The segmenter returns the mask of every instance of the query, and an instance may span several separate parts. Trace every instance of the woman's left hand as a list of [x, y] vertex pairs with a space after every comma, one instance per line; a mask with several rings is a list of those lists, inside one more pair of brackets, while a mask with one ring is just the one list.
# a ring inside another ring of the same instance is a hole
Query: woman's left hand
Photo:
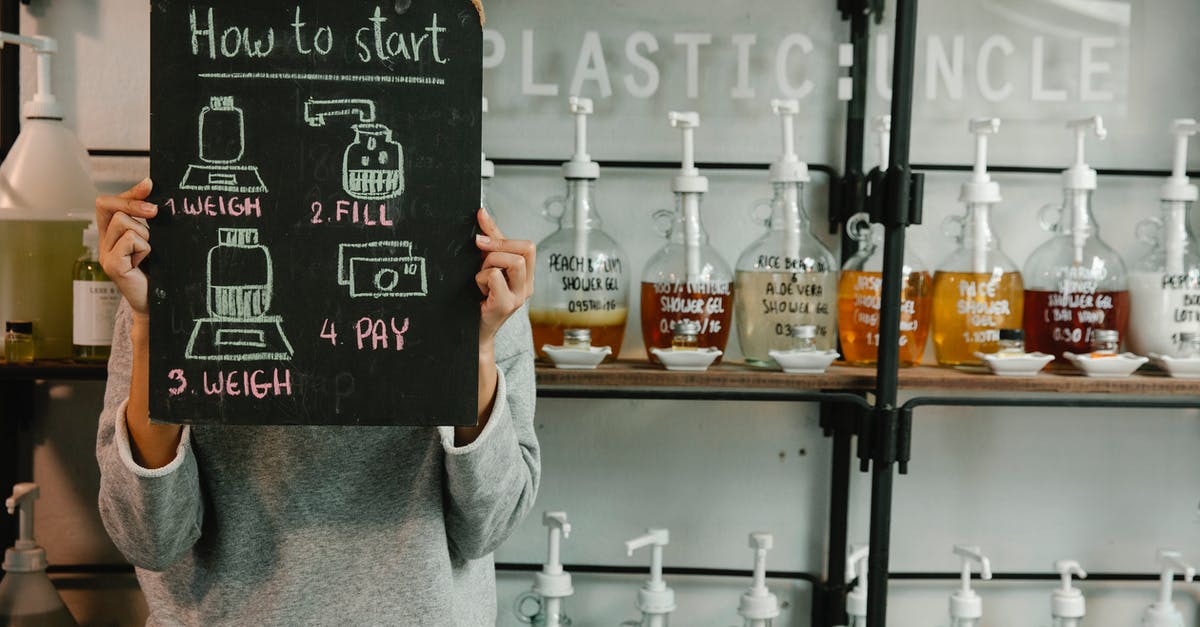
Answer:
[[487, 211], [481, 208], [476, 215], [483, 234], [477, 236], [476, 243], [483, 255], [482, 268], [476, 276], [476, 282], [484, 297], [481, 308], [480, 336], [479, 340], [481, 357], [492, 353], [497, 332], [506, 320], [526, 302], [533, 293], [536, 247], [531, 241], [525, 240], [506, 239], [501, 231]]

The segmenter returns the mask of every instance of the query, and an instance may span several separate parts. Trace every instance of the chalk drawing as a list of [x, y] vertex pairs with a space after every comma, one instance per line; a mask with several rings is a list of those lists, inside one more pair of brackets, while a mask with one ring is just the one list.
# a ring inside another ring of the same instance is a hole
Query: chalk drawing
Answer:
[[198, 120], [198, 153], [201, 163], [194, 163], [189, 165], [180, 184], [180, 189], [203, 191], [220, 191], [240, 193], [262, 193], [268, 191], [256, 166], [242, 164], [246, 145], [244, 111], [235, 105], [233, 96], [219, 96], [210, 98], [210, 104], [201, 110]]
[[381, 200], [399, 197], [404, 192], [404, 150], [401, 144], [393, 140], [393, 130], [375, 121], [375, 105], [372, 101], [360, 99], [344, 99], [324, 100], [310, 99], [305, 102], [304, 119], [309, 126], [318, 127], [325, 126], [328, 117], [356, 116], [358, 121], [350, 126], [356, 135], [344, 152], [342, 168], [342, 183], [344, 191], [353, 197], [368, 200]]
[[220, 228], [217, 233], [218, 243], [208, 251], [206, 266], [206, 306], [209, 316], [195, 320], [185, 353], [186, 359], [227, 361], [282, 360], [290, 359], [294, 352], [282, 328], [282, 316], [268, 314], [273, 294], [273, 263], [269, 249], [259, 243], [258, 230], [253, 228]]
[[340, 244], [338, 251], [338, 284], [348, 287], [351, 298], [385, 298], [422, 297], [428, 294], [426, 263], [425, 258], [412, 255], [412, 242], [402, 241], [377, 241], [359, 244]]
[[260, 80], [273, 80], [335, 82], [381, 83], [432, 85], [445, 85], [445, 79], [440, 77], [401, 75], [351, 75], [303, 73], [259, 72], [209, 72], [197, 74], [201, 78], [243, 80], [249, 79]]

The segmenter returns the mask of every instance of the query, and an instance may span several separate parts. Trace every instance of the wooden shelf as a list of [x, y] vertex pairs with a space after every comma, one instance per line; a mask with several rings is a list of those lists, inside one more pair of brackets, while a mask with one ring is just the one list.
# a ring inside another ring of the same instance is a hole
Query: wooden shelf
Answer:
[[71, 360], [38, 360], [30, 364], [10, 363], [6, 361], [0, 360], [0, 380], [23, 380], [46, 379], [75, 380], [104, 380], [107, 376], [107, 362], [79, 362]]

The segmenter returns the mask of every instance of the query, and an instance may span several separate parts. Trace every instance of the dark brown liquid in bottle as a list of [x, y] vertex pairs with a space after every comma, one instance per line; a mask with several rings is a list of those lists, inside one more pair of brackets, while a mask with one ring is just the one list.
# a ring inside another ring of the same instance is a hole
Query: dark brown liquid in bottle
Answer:
[[[733, 291], [731, 283], [706, 283], [700, 284], [643, 282], [641, 289], [641, 318], [643, 338], [651, 362], [659, 362], [650, 351], [651, 348], [670, 349], [672, 341], [672, 328], [675, 322], [682, 320], [698, 321], [700, 328], [698, 339], [700, 348], [714, 348], [724, 351], [729, 337], [733, 312]], [[721, 362], [719, 357], [714, 363]]]

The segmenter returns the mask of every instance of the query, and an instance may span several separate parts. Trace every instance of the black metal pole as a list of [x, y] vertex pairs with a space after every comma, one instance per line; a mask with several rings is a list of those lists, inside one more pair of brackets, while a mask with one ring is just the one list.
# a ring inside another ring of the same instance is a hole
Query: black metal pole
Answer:
[[[20, 115], [19, 46], [0, 46], [0, 160], [6, 157], [19, 132], [20, 124]], [[19, 33], [19, 0], [0, 0], [0, 30], [15, 34]]]
[[910, 205], [913, 182], [909, 159], [912, 112], [912, 93], [917, 11], [917, 0], [897, 0], [893, 70], [893, 86], [891, 139], [891, 157], [886, 176], [886, 197], [883, 220], [885, 229], [882, 298], [877, 374], [875, 429], [875, 457], [872, 466], [872, 481], [867, 626], [885, 627], [890, 547], [893, 471], [898, 440], [899, 414], [896, 404], [898, 383], [900, 302], [903, 283], [902, 269], [906, 226], [911, 222]]
[[[828, 564], [826, 586], [830, 592], [823, 622], [817, 625], [833, 626], [845, 624], [847, 619], [845, 598], [846, 586], [846, 562], [848, 543], [848, 517], [850, 494], [851, 441], [853, 433], [853, 423], [845, 417], [834, 417], [832, 441], [831, 486], [829, 527]], [[832, 405], [836, 410], [855, 411], [854, 407], [843, 405]]]
[[852, 95], [847, 107], [843, 176], [840, 180], [830, 182], [837, 190], [831, 196], [836, 199], [838, 204], [830, 207], [830, 233], [841, 230], [841, 257], [844, 262], [857, 251], [857, 242], [850, 238], [844, 227], [845, 221], [854, 214], [865, 209], [864, 186], [865, 180], [864, 163], [867, 93], [870, 41], [870, 23], [871, 17], [868, 7], [863, 6], [849, 12], [850, 38], [853, 49], [853, 65], [851, 69]]

